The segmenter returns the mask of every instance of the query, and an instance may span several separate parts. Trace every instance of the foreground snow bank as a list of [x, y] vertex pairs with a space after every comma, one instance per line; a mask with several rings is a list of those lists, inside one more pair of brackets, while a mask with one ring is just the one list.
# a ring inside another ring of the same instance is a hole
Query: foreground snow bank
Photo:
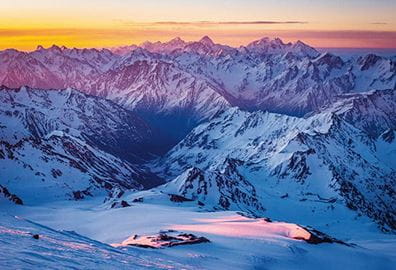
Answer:
[[[311, 225], [331, 235], [357, 245], [353, 247], [339, 244], [328, 244], [312, 245], [307, 242], [289, 238], [306, 232], [315, 233], [308, 228], [298, 229], [296, 234], [296, 225], [286, 225], [282, 222], [273, 222], [269, 224], [263, 221], [245, 218], [232, 211], [200, 212], [198, 208], [145, 203], [135, 203], [126, 208], [108, 209], [98, 206], [98, 201], [81, 201], [77, 202], [62, 202], [39, 206], [17, 206], [12, 204], [0, 203], [0, 211], [24, 217], [57, 229], [72, 231], [77, 233], [59, 232], [29, 223], [20, 223], [0, 215], [0, 226], [25, 231], [26, 235], [16, 235], [11, 237], [7, 234], [0, 234], [0, 253], [5, 255], [0, 257], [0, 269], [28, 268], [33, 269], [53, 268], [60, 269], [70, 268], [89, 269], [137, 269], [147, 267], [155, 269], [167, 267], [173, 269], [284, 269], [370, 269], [393, 270], [396, 263], [396, 236], [373, 231], [358, 220], [353, 223], [344, 223], [344, 226], [318, 226], [320, 222], [302, 224]], [[118, 248], [110, 247], [110, 243], [121, 243], [132, 235], [148, 236], [178, 227], [185, 233], [207, 238], [211, 243], [191, 245], [181, 245], [170, 248], [146, 249], [128, 245]], [[59, 250], [65, 242], [81, 244], [89, 250], [78, 250], [63, 247], [63, 254]], [[53, 245], [46, 241], [48, 237], [62, 242]], [[29, 233], [41, 235], [37, 241]]]
[[183, 268], [192, 269], [191, 267], [152, 256], [148, 257], [136, 250], [123, 250], [114, 248], [109, 245], [93, 240], [70, 231], [57, 231], [45, 226], [17, 217], [4, 214], [0, 214], [0, 269], [173, 269]]

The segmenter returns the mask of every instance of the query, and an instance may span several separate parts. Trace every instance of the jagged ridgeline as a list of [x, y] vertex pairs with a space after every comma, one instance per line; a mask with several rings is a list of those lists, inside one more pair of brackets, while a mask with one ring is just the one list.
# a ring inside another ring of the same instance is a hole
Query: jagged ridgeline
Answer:
[[285, 43], [281, 40], [264, 38], [238, 48], [214, 43], [210, 38], [205, 37], [195, 42], [186, 42], [178, 38], [167, 42], [145, 43], [140, 46], [132, 46], [112, 49], [72, 49], [54, 46], [47, 49], [40, 47], [29, 53], [12, 50], [0, 51], [0, 83], [8, 87], [18, 88], [24, 86], [45, 89], [58, 89], [70, 87], [86, 93], [107, 98], [128, 109], [136, 112], [154, 127], [157, 142], [161, 140], [157, 145], [157, 152], [163, 153], [168, 150], [185, 136], [197, 123], [205, 121], [218, 111], [234, 105], [249, 110], [261, 109], [296, 116], [302, 116], [336, 100], [338, 95], [374, 90], [395, 89], [396, 79], [396, 70], [394, 58], [381, 57], [373, 54], [347, 59], [328, 53], [321, 53], [300, 41], [293, 43]]

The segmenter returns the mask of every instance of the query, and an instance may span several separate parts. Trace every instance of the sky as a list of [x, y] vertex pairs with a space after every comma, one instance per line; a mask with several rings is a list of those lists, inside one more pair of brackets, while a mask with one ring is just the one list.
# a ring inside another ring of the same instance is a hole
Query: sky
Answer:
[[0, 49], [13, 48], [24, 50], [33, 50], [39, 45], [46, 47], [56, 44], [71, 47], [110, 47], [142, 43], [147, 40], [154, 41], [166, 41], [178, 36], [186, 40], [196, 40], [205, 35], [210, 36], [214, 41], [235, 46], [244, 45], [254, 40], [264, 37], [279, 37], [287, 41], [301, 40], [315, 47], [336, 48], [396, 48], [396, 0], [189, 0], [9, 0], [0, 0]]

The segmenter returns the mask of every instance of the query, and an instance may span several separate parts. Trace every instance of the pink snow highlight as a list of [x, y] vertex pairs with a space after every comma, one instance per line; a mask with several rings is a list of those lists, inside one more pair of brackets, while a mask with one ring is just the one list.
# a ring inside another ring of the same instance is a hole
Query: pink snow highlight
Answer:
[[170, 229], [181, 231], [187, 231], [205, 233], [232, 237], [265, 239], [278, 238], [285, 238], [305, 240], [310, 240], [311, 235], [307, 230], [293, 223], [277, 222], [269, 222], [262, 219], [253, 219], [244, 217], [242, 216], [234, 215], [221, 218], [211, 219], [195, 219], [199, 224], [179, 225], [172, 225]]

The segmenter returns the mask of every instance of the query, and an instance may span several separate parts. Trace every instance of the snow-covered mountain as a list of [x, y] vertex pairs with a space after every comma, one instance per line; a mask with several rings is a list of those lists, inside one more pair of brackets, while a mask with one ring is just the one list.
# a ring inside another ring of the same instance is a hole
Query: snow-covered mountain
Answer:
[[[350, 268], [393, 269], [396, 223], [396, 59], [372, 54], [344, 58], [328, 53], [321, 53], [303, 42], [285, 43], [279, 39], [264, 38], [236, 48], [216, 43], [206, 36], [199, 40], [188, 42], [176, 37], [168, 42], [152, 42], [109, 49], [73, 49], [55, 46], [46, 49], [40, 46], [34, 52], [22, 52], [11, 49], [0, 52], [0, 125], [0, 253], [6, 254], [0, 265], [7, 268], [23, 267], [98, 268], [211, 269], [254, 269], [263, 267], [285, 269]], [[16, 216], [29, 218], [45, 225], [41, 225]]]
[[174, 56], [174, 60], [184, 67], [189, 72], [202, 75], [221, 89], [223, 95], [234, 105], [249, 109], [260, 109], [300, 116], [316, 109], [335, 100], [335, 96], [346, 93], [373, 90], [394, 89], [396, 85], [396, 76], [395, 61], [377, 56], [376, 61], [372, 61], [373, 55], [368, 55], [357, 60], [344, 61], [339, 57], [328, 53], [320, 54], [308, 46], [301, 43], [296, 47], [301, 47], [299, 51], [291, 50], [298, 44], [290, 45], [284, 44], [280, 41], [271, 41], [265, 38], [261, 41], [254, 43], [246, 48], [241, 48], [235, 53], [221, 54], [215, 57], [208, 55], [192, 57], [190, 52]]
[[[324, 113], [315, 115], [306, 119], [264, 112], [249, 113], [233, 108], [208, 122], [198, 126], [181, 142], [170, 151], [156, 166], [170, 180], [177, 177], [170, 185], [175, 185], [179, 195], [187, 194], [190, 199], [203, 199], [190, 194], [199, 194], [203, 192], [198, 180], [194, 186], [185, 174], [192, 168], [222, 174], [221, 166], [225, 160], [234, 159], [239, 161], [240, 183], [251, 187], [256, 192], [250, 194], [268, 210], [272, 207], [280, 212], [288, 212], [287, 208], [291, 205], [302, 215], [311, 210], [319, 215], [326, 211], [328, 215], [335, 215], [347, 207], [373, 219], [385, 229], [394, 229], [396, 215], [395, 202], [396, 171], [394, 166], [388, 162], [393, 153], [385, 157], [378, 146], [384, 144], [383, 139], [374, 140], [367, 134], [351, 125], [333, 113]], [[235, 193], [232, 196], [242, 199], [246, 195]], [[214, 190], [225, 190], [213, 185]], [[213, 196], [210, 200], [217, 200]], [[289, 204], [282, 202], [287, 200]], [[393, 140], [388, 143], [393, 144]]]
[[238, 170], [238, 167], [242, 167], [241, 161], [230, 159], [226, 159], [217, 170], [204, 170], [194, 167], [187, 170], [171, 182], [159, 187], [158, 190], [170, 194], [177, 194], [189, 199], [197, 201], [204, 205], [207, 204], [215, 209], [238, 209], [242, 211], [258, 214], [264, 212], [264, 208], [257, 199], [257, 193], [253, 185], [244, 179]]
[[69, 49], [65, 47], [54, 46], [45, 49], [41, 45], [34, 52], [23, 52], [12, 49], [6, 50], [0, 52], [0, 84], [4, 85], [11, 88], [18, 88], [22, 86], [28, 86], [33, 88], [52, 89], [58, 89], [70, 87], [83, 90], [84, 81], [90, 81], [97, 76], [108, 69], [116, 59], [113, 53], [107, 50], [85, 49]]
[[195, 75], [198, 74], [217, 86], [219, 92], [233, 105], [241, 106], [250, 109], [262, 109], [294, 115], [302, 115], [336, 100], [335, 96], [351, 92], [362, 92], [375, 89], [394, 89], [396, 85], [396, 68], [394, 60], [370, 54], [345, 61], [341, 57], [328, 53], [320, 53], [313, 48], [300, 41], [294, 43], [285, 43], [279, 39], [264, 38], [253, 42], [245, 47], [236, 48], [214, 43], [209, 37], [204, 37], [198, 42], [186, 42], [178, 38], [165, 42], [145, 43], [138, 47], [131, 47], [132, 51], [142, 48], [154, 54], [156, 58], [161, 57], [179, 65], [183, 69]]
[[63, 90], [51, 90], [31, 89], [24, 87], [20, 89], [1, 88], [0, 97], [2, 104], [0, 111], [0, 130], [1, 138], [0, 163], [1, 185], [24, 201], [30, 203], [41, 201], [69, 198], [78, 199], [99, 194], [104, 195], [122, 192], [124, 190], [138, 190], [161, 184], [161, 179], [131, 162], [140, 162], [146, 158], [150, 157], [150, 147], [151, 131], [147, 124], [137, 116], [110, 101], [87, 95], [71, 89]]
[[129, 161], [141, 161], [150, 157], [150, 151], [152, 140], [152, 130], [139, 116], [110, 101], [93, 96], [90, 96], [72, 89], [58, 90], [46, 90], [23, 87], [19, 89], [0, 88], [0, 100], [2, 104], [0, 110], [1, 124], [0, 133], [2, 140], [13, 143], [28, 137], [42, 138], [54, 131], [60, 131], [65, 132], [105, 151]]
[[[371, 54], [346, 60], [329, 53], [322, 54], [303, 42], [285, 43], [279, 39], [264, 38], [238, 48], [215, 43], [208, 37], [204, 37], [200, 40], [189, 42], [176, 38], [168, 42], [145, 42], [139, 46], [133, 45], [110, 50], [82, 49], [71, 49], [55, 46], [45, 49], [41, 47], [30, 53], [8, 50], [0, 52], [0, 84], [12, 87], [28, 86], [49, 89], [55, 89], [71, 87], [90, 94], [97, 95], [110, 99], [139, 113], [147, 120], [159, 128], [158, 132], [168, 136], [170, 141], [180, 140], [197, 122], [210, 118], [211, 114], [230, 104], [250, 110], [258, 109], [298, 116], [311, 112], [336, 101], [339, 95], [373, 90], [396, 89], [396, 66], [394, 60]], [[169, 123], [169, 115], [173, 119], [178, 119], [179, 129], [176, 133], [173, 123]]]
[[191, 167], [187, 169], [173, 180], [165, 184], [147, 191], [138, 192], [112, 200], [111, 207], [122, 206], [122, 201], [125, 205], [129, 205], [135, 202], [144, 202], [161, 203], [166, 205], [174, 203], [182, 203], [191, 206], [196, 206], [210, 211], [231, 210], [241, 211], [256, 216], [261, 216], [265, 214], [265, 209], [259, 199], [258, 193], [253, 185], [245, 179], [240, 170], [244, 168], [242, 161], [234, 159], [227, 159], [214, 169], [201, 169], [197, 167]]
[[396, 129], [396, 89], [388, 89], [386, 90], [377, 90], [361, 93], [346, 94], [336, 97], [336, 101], [325, 106], [317, 110], [317, 113], [330, 112], [337, 114], [352, 125], [364, 131], [374, 138], [376, 138], [384, 132], [390, 129]]
[[92, 86], [92, 94], [102, 96], [112, 100], [126, 108], [130, 109], [140, 115], [154, 127], [158, 129], [162, 136], [159, 140], [169, 139], [174, 144], [184, 137], [198, 122], [208, 119], [219, 111], [222, 111], [230, 106], [227, 100], [219, 94], [216, 88], [205, 80], [182, 70], [175, 65], [171, 63], [160, 60], [137, 60], [135, 58], [127, 60], [130, 64], [125, 64], [113, 70], [110, 70], [102, 75]]
[[17, 196], [26, 204], [34, 204], [51, 201], [70, 199], [78, 200], [86, 197], [99, 196], [112, 196], [126, 190], [138, 190], [158, 184], [160, 180], [153, 175], [125, 161], [92, 147], [80, 140], [60, 131], [52, 132], [46, 139], [28, 138], [22, 139], [15, 144], [11, 144], [4, 141], [0, 141], [0, 171], [2, 176], [0, 181], [1, 185], [7, 188], [9, 192]]

